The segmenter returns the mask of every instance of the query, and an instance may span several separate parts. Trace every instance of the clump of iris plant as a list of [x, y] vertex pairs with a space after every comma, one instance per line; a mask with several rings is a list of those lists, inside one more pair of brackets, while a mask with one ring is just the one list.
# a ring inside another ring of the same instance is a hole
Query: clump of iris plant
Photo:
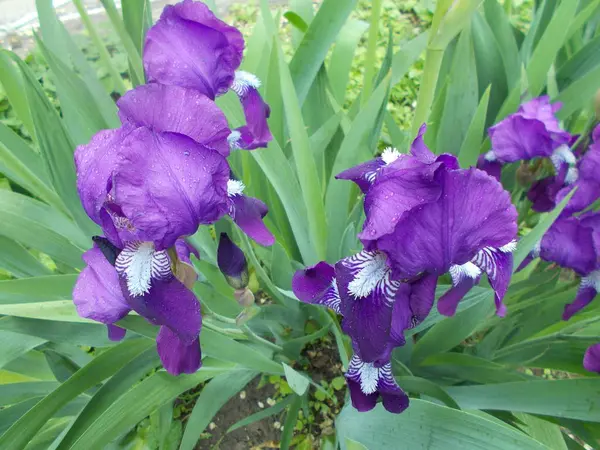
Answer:
[[510, 282], [512, 270], [512, 253], [516, 247], [517, 213], [508, 193], [494, 177], [476, 168], [460, 169], [456, 157], [450, 154], [434, 155], [423, 142], [424, 125], [412, 145], [409, 154], [401, 154], [395, 149], [386, 149], [380, 157], [340, 173], [337, 178], [355, 181], [364, 194], [365, 223], [359, 235], [365, 249], [357, 254], [343, 259], [332, 265], [322, 262], [297, 272], [293, 279], [293, 291], [301, 301], [325, 306], [342, 315], [342, 329], [351, 337], [354, 353], [346, 375], [353, 405], [360, 411], [372, 410], [380, 396], [385, 409], [398, 414], [408, 407], [408, 398], [392, 377], [390, 360], [392, 349], [405, 344], [404, 331], [421, 323], [428, 315], [433, 305], [438, 277], [450, 273], [454, 285], [438, 300], [438, 310], [444, 315], [453, 315], [460, 301], [485, 272], [494, 291], [497, 314], [504, 315], [505, 309], [502, 300]]
[[[134, 88], [118, 101], [121, 128], [101, 131], [87, 144], [76, 148], [77, 187], [84, 208], [89, 217], [102, 228], [103, 236], [94, 238], [94, 246], [82, 256], [87, 265], [78, 278], [73, 295], [79, 315], [107, 324], [110, 339], [123, 339], [126, 331], [114, 324], [132, 310], [160, 328], [157, 339], [157, 349], [165, 370], [173, 374], [194, 372], [202, 365], [199, 337], [202, 322], [200, 304], [191, 289], [197, 278], [189, 258], [192, 253], [199, 257], [198, 252], [186, 243], [185, 237], [194, 234], [199, 226], [211, 224], [227, 214], [249, 236], [261, 245], [271, 245], [275, 239], [262, 221], [268, 210], [262, 201], [243, 195], [244, 184], [233, 177], [226, 158], [232, 150], [265, 147], [272, 138], [268, 126], [269, 108], [258, 93], [260, 82], [255, 75], [238, 71], [243, 55], [244, 41], [240, 32], [217, 18], [204, 3], [186, 0], [176, 5], [166, 7], [159, 20], [147, 33], [143, 59], [148, 84]], [[227, 118], [213, 100], [230, 90], [238, 95], [246, 117], [246, 126], [231, 130]]]

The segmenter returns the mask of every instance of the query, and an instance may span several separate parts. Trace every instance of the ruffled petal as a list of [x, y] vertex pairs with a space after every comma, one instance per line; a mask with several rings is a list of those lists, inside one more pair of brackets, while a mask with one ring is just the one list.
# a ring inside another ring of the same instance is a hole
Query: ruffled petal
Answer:
[[147, 31], [143, 57], [145, 71], [149, 82], [188, 87], [196, 89], [212, 99], [226, 92], [232, 84], [235, 70], [240, 66], [244, 45], [243, 37], [237, 29], [219, 20], [204, 3], [185, 0], [175, 5], [165, 7], [159, 21]]
[[440, 164], [425, 164], [418, 161], [414, 158], [401, 158], [384, 168], [379, 175], [365, 197], [364, 206], [366, 218], [363, 229], [358, 236], [364, 242], [373, 241], [392, 232], [405, 213], [420, 205], [437, 200], [442, 193], [442, 186], [435, 178], [435, 174]]
[[[128, 295], [127, 302], [131, 308], [151, 323], [168, 327], [176, 334], [184, 345], [189, 345], [197, 339], [200, 332], [202, 320], [201, 319], [200, 304], [193, 293], [174, 277], [164, 280], [154, 280], [152, 287], [148, 293], [136, 296]], [[125, 291], [126, 287], [125, 280], [121, 278], [121, 286]]]
[[343, 316], [342, 329], [352, 338], [356, 352], [363, 361], [371, 362], [380, 360], [389, 355], [389, 341], [391, 330], [393, 307], [397, 292], [401, 285], [400, 281], [391, 280], [391, 272], [387, 265], [385, 255], [380, 253], [364, 251], [358, 254], [340, 261], [335, 266], [336, 277], [341, 300], [340, 307]]
[[334, 267], [325, 262], [320, 262], [315, 265], [296, 272], [292, 279], [292, 289], [294, 293], [299, 300], [307, 303], [323, 305], [340, 314], [340, 298], [336, 281]]
[[529, 160], [538, 157], [550, 157], [553, 151], [559, 144], [555, 143], [546, 129], [544, 123], [538, 120], [526, 118], [515, 114], [508, 117], [488, 130], [491, 141], [493, 152], [499, 162], [508, 163], [523, 160]]
[[119, 115], [123, 123], [130, 123], [136, 127], [144, 126], [158, 132], [170, 132], [182, 134], [191, 138], [204, 146], [215, 150], [224, 156], [228, 156], [230, 151], [227, 139], [230, 131], [226, 117], [221, 110], [211, 99], [194, 89], [158, 84], [148, 84], [139, 86], [122, 96], [117, 103], [119, 110]]
[[164, 368], [172, 375], [178, 375], [182, 373], [191, 374], [197, 371], [201, 366], [201, 352], [199, 338], [194, 339], [191, 343], [186, 343], [182, 342], [178, 335], [166, 326], [162, 326], [157, 336], [156, 342], [158, 353]]
[[154, 242], [158, 251], [173, 246], [179, 237], [194, 234], [200, 224], [207, 224], [216, 221], [228, 210], [227, 197], [227, 181], [229, 177], [229, 167], [224, 157], [213, 150], [207, 149], [186, 136], [172, 133], [164, 133], [156, 134], [145, 128], [139, 128], [128, 136], [122, 146], [122, 160], [114, 180], [115, 201], [120, 207], [124, 215], [135, 229], [139, 240]]
[[230, 210], [230, 215], [236, 224], [251, 238], [258, 243], [264, 246], [269, 246], [274, 244], [275, 240], [274, 236], [266, 226], [262, 220], [268, 212], [268, 208], [265, 203], [258, 199], [242, 195], [235, 195], [230, 197], [232, 207]]
[[379, 239], [378, 247], [390, 257], [390, 264], [399, 277], [406, 278], [416, 276], [422, 272], [445, 273], [454, 264], [463, 264], [469, 261], [484, 247], [499, 248], [515, 239], [517, 232], [517, 212], [511, 201], [510, 196], [497, 181], [482, 171], [473, 168], [466, 170], [442, 171], [442, 194], [438, 201], [427, 203], [415, 208], [400, 219], [393, 232]]
[[575, 314], [587, 306], [594, 299], [597, 294], [595, 287], [587, 284], [582, 280], [582, 282], [578, 291], [575, 299], [572, 303], [565, 305], [564, 311], [562, 317], [563, 320], [568, 320]]
[[586, 370], [592, 372], [600, 373], [600, 344], [594, 344], [587, 349], [584, 356], [583, 365]]
[[77, 188], [84, 209], [88, 215], [95, 223], [102, 225], [100, 214], [106, 201], [110, 188], [113, 174], [117, 166], [119, 159], [118, 151], [121, 143], [126, 136], [134, 130], [130, 125], [117, 129], [103, 130], [94, 135], [88, 144], [78, 146], [75, 150], [74, 157], [77, 175]]
[[99, 247], [95, 246], [83, 254], [83, 259], [87, 265], [78, 276], [73, 292], [73, 300], [78, 313], [82, 317], [94, 320], [106, 324], [112, 324], [127, 315], [130, 309], [123, 295], [116, 269], [108, 262]]

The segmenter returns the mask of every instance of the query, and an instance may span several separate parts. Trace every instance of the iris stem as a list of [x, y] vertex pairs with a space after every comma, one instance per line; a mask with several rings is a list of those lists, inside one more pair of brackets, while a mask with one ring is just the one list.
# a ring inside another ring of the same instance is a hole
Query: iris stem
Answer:
[[230, 337], [239, 338], [247, 338], [246, 334], [242, 331], [238, 329], [230, 328], [224, 328], [217, 325], [213, 322], [209, 320], [203, 320], [203, 325], [207, 328]]
[[252, 331], [247, 325], [242, 325], [241, 330], [245, 333], [249, 340], [265, 346], [269, 348], [275, 352], [283, 352], [283, 347], [273, 343], [261, 337]]
[[[247, 325], [243, 325], [238, 329], [220, 327], [211, 321], [205, 321], [204, 324], [210, 329], [228, 335], [239, 337], [244, 336], [250, 341], [263, 345], [276, 352], [283, 352], [283, 347], [273, 343], [261, 337], [251, 330]], [[210, 315], [215, 319], [221, 322], [229, 324], [236, 324], [235, 320], [210, 311]]]
[[373, 81], [375, 73], [375, 64], [379, 26], [382, 2], [381, 0], [372, 0], [372, 4], [366, 56], [364, 77], [363, 86], [363, 92], [361, 96], [361, 101], [362, 105], [365, 105], [369, 98], [371, 93]]

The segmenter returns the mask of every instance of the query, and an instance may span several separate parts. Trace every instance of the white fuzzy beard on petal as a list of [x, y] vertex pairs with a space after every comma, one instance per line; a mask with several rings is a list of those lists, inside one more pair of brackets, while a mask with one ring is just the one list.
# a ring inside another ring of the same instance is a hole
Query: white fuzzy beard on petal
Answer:
[[379, 369], [371, 363], [363, 363], [359, 370], [358, 370], [360, 378], [360, 385], [362, 392], [368, 395], [376, 392], [378, 384], [379, 378]]
[[579, 174], [578, 169], [575, 167], [570, 167], [567, 172], [566, 176], [565, 177], [565, 183], [566, 185], [570, 185], [574, 183], [578, 180]]
[[231, 89], [240, 97], [244, 97], [251, 88], [256, 89], [260, 87], [261, 83], [258, 77], [251, 73], [243, 71], [236, 71], [233, 83]]
[[236, 130], [232, 130], [227, 139], [228, 144], [231, 150], [235, 150], [240, 148], [240, 146], [239, 142], [241, 138], [241, 133]]
[[152, 279], [158, 279], [167, 277], [171, 273], [169, 256], [166, 251], [156, 251], [152, 242], [128, 242], [117, 258], [115, 265], [116, 270], [121, 276], [125, 276], [129, 293], [133, 296], [138, 296], [149, 292]]
[[232, 197], [238, 195], [242, 195], [243, 192], [245, 188], [245, 186], [243, 182], [239, 180], [230, 179], [227, 183], [227, 193], [228, 197]]
[[587, 276], [581, 279], [581, 287], [590, 287], [595, 288], [596, 292], [600, 292], [600, 270], [597, 270], [592, 272]]
[[559, 171], [563, 162], [571, 166], [576, 164], [576, 158], [575, 156], [568, 146], [563, 144], [554, 150], [550, 158], [556, 170]]
[[513, 240], [508, 243], [500, 247], [499, 248], [498, 250], [504, 253], [511, 253], [515, 251], [517, 247], [517, 240]]
[[387, 147], [383, 152], [381, 155], [381, 158], [386, 165], [388, 165], [392, 163], [398, 159], [401, 155], [399, 151], [395, 148], [389, 147]]
[[478, 266], [470, 261], [466, 263], [461, 265], [452, 265], [449, 270], [454, 286], [458, 285], [464, 278], [469, 278], [474, 279], [480, 275], [482, 271]]
[[539, 240], [534, 246], [531, 252], [532, 257], [535, 258], [539, 257], [541, 252], [541, 240]]
[[493, 151], [494, 150], [491, 150], [487, 152], [484, 157], [485, 161], [492, 162], [494, 162], [498, 159]]
[[358, 266], [360, 269], [348, 286], [348, 292], [356, 298], [363, 298], [371, 294], [380, 282], [384, 281], [390, 269], [386, 262], [386, 256], [382, 253], [376, 252], [363, 252], [355, 255], [354, 259], [359, 260]]

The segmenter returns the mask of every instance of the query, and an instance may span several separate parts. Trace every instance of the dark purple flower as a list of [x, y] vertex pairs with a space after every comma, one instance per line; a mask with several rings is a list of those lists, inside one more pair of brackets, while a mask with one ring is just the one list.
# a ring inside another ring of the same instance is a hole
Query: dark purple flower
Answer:
[[352, 404], [358, 411], [365, 412], [374, 408], [379, 397], [381, 396], [383, 405], [386, 410], [392, 413], [402, 413], [409, 405], [409, 399], [405, 392], [398, 386], [392, 374], [391, 365], [389, 361], [381, 365], [376, 365], [372, 363], [364, 362], [355, 354], [349, 363], [348, 370], [345, 376], [348, 384]]
[[268, 208], [261, 200], [243, 195], [245, 185], [239, 180], [230, 179], [227, 184], [227, 191], [229, 207], [228, 213], [237, 225], [251, 238], [263, 246], [268, 246], [273, 245], [275, 239], [262, 220], [268, 212]]
[[558, 193], [564, 186], [564, 175], [557, 175], [544, 178], [533, 183], [527, 195], [528, 199], [532, 202], [532, 210], [539, 212], [548, 212], [554, 209], [557, 203], [556, 200]]
[[226, 233], [221, 233], [218, 246], [217, 255], [217, 261], [219, 269], [226, 279], [229, 284], [236, 289], [244, 289], [248, 284], [249, 278], [247, 262], [244, 254], [240, 248], [234, 244]]
[[453, 281], [453, 290], [440, 300], [438, 307], [442, 314], [452, 314], [462, 296], [484, 271], [495, 291], [496, 308], [499, 314], [505, 312], [501, 301], [508, 286], [512, 269], [512, 252], [516, 248], [517, 214], [509, 195], [496, 180], [480, 170], [474, 169], [462, 170], [443, 170], [440, 176], [442, 192], [438, 200], [420, 205], [404, 215], [397, 223], [393, 233], [384, 236], [377, 241], [377, 247], [388, 255], [390, 265], [399, 278], [410, 278], [424, 272], [440, 275], [450, 270]]
[[242, 71], [237, 71], [232, 85], [232, 89], [238, 96], [242, 105], [247, 124], [235, 130], [238, 134], [230, 137], [230, 142], [235, 147], [250, 150], [262, 147], [266, 147], [273, 138], [268, 126], [267, 120], [270, 115], [270, 108], [263, 100], [258, 90], [260, 86], [260, 80], [254, 75], [250, 73]]
[[119, 110], [119, 117], [124, 124], [128, 123], [136, 127], [145, 127], [159, 133], [166, 132], [178, 133], [189, 137], [205, 147], [216, 150], [225, 157], [229, 155], [230, 149], [228, 138], [231, 132], [226, 117], [218, 106], [209, 98], [197, 90], [176, 86], [167, 86], [159, 84], [141, 85], [127, 92], [117, 103]]
[[583, 362], [584, 368], [588, 371], [593, 372], [600, 373], [600, 344], [594, 344], [587, 349], [585, 353]]
[[230, 26], [218, 19], [204, 3], [190, 0], [185, 0], [175, 5], [165, 7], [159, 20], [147, 32], [143, 58], [145, 71], [149, 82], [157, 82], [162, 84], [182, 86], [196, 89], [211, 99], [226, 92], [232, 85], [235, 72], [241, 63], [244, 46], [244, 41], [240, 32], [234, 27]]
[[297, 297], [304, 302], [323, 305], [343, 315], [342, 328], [351, 338], [356, 353], [364, 361], [377, 363], [388, 360], [393, 349], [404, 344], [404, 331], [417, 325], [428, 315], [433, 304], [437, 277], [430, 275], [418, 278], [409, 283], [404, 283], [393, 279], [392, 273], [386, 262], [386, 256], [380, 252], [363, 251], [353, 256], [341, 260], [334, 267], [324, 262], [297, 272], [293, 277], [292, 288]]
[[571, 135], [560, 128], [558, 120], [555, 115], [562, 105], [560, 103], [550, 104], [548, 96], [543, 96], [522, 104], [517, 112], [508, 116], [500, 122], [489, 129], [492, 149], [485, 156], [483, 161], [492, 162], [509, 163], [524, 160], [528, 160], [538, 157], [550, 157], [557, 148], [570, 142]]
[[495, 178], [496, 180], [501, 181], [501, 173], [503, 164], [495, 159], [490, 157], [491, 160], [486, 159], [486, 155], [479, 155], [477, 162], [477, 168], [484, 171], [489, 175]]

